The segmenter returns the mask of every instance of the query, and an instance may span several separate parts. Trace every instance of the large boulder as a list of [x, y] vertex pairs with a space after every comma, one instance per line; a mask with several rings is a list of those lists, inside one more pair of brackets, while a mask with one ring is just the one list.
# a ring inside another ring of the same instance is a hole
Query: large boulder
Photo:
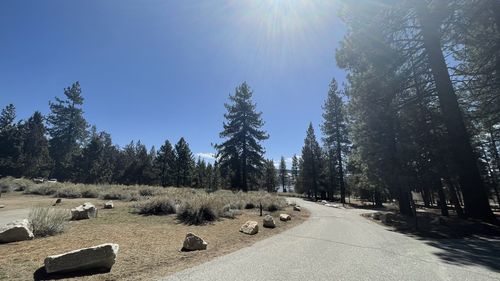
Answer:
[[185, 238], [184, 242], [183, 243], [182, 251], [189, 251], [206, 250], [207, 248], [208, 243], [198, 236], [192, 233], [188, 233]]
[[113, 209], [114, 207], [113, 201], [109, 201], [104, 204], [104, 209]]
[[119, 245], [109, 243], [87, 248], [85, 248], [57, 255], [49, 256], [44, 260], [46, 273], [65, 272], [74, 272], [86, 270], [98, 270], [109, 271], [115, 262], [119, 247]]
[[239, 231], [246, 234], [253, 235], [257, 233], [258, 233], [258, 223], [255, 221], [248, 221], [243, 225], [242, 225]]
[[266, 215], [263, 220], [263, 226], [267, 228], [275, 228], [276, 226], [275, 222], [272, 216], [270, 215]]
[[93, 204], [89, 203], [83, 203], [85, 204], [79, 206], [72, 209], [71, 210], [71, 219], [74, 220], [88, 219], [97, 217], [97, 209]]
[[31, 229], [29, 221], [26, 219], [14, 221], [5, 225], [0, 226], [0, 243], [7, 243], [20, 241], [29, 240], [33, 238], [34, 236]]
[[280, 220], [283, 221], [289, 221], [291, 220], [291, 216], [287, 214], [280, 214]]

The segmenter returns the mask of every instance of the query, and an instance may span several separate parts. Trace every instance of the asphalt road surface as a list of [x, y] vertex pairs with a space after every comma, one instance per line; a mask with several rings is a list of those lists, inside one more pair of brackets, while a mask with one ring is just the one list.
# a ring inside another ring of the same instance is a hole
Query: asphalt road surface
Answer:
[[311, 217], [301, 225], [245, 248], [203, 264], [160, 279], [165, 281], [178, 280], [219, 280], [223, 281], [266, 280], [300, 281], [317, 280], [393, 280], [397, 281], [406, 280], [500, 280], [500, 240], [495, 240], [482, 238], [434, 240], [413, 237], [396, 232], [360, 216], [366, 210], [332, 208], [309, 202], [296, 200], [299, 204], [311, 211]]

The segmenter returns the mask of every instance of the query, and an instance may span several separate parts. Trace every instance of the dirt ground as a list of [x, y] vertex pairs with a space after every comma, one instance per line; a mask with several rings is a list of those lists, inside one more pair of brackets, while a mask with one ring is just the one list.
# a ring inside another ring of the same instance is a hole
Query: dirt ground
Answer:
[[[291, 207], [273, 214], [278, 228], [270, 229], [262, 228], [262, 219], [256, 210], [244, 211], [234, 219], [224, 219], [210, 224], [199, 226], [190, 226], [179, 223], [174, 216], [144, 216], [133, 213], [132, 203], [122, 202], [115, 202], [115, 209], [107, 210], [99, 210], [99, 216], [95, 219], [70, 222], [70, 228], [64, 233], [56, 236], [0, 245], [0, 280], [37, 280], [63, 279], [70, 277], [75, 280], [151, 280], [207, 261], [213, 258], [251, 245], [257, 241], [283, 231], [303, 222], [309, 215], [307, 211], [294, 212]], [[107, 273], [80, 276], [44, 276], [43, 261], [46, 256], [63, 253], [75, 249], [97, 245], [104, 243], [116, 243], [120, 246], [116, 262], [111, 271]], [[0, 217], [4, 210], [28, 208], [32, 206], [49, 206], [56, 200], [50, 197], [9, 194], [1, 198], [0, 203], [7, 206], [0, 210]], [[187, 232], [192, 232], [200, 236], [208, 242], [208, 249], [204, 251], [190, 252], [179, 252], [184, 238]], [[57, 208], [70, 208], [85, 202], [91, 202], [100, 208], [105, 201], [96, 199], [63, 199], [61, 204]], [[251, 236], [240, 233], [238, 228], [248, 220], [255, 220], [259, 222], [259, 233]], [[278, 217], [280, 213], [288, 213], [292, 215], [291, 222], [281, 222]]]

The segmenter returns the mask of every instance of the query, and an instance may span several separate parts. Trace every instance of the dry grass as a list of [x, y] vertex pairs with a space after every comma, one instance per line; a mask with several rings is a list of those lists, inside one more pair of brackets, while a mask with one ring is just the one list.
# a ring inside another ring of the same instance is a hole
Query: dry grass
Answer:
[[[239, 211], [239, 215], [232, 219], [221, 219], [209, 224], [199, 226], [180, 224], [175, 215], [159, 216], [145, 216], [134, 213], [134, 202], [115, 202], [115, 209], [99, 210], [99, 217], [91, 220], [71, 221], [69, 230], [56, 236], [49, 237], [15, 243], [0, 245], [0, 280], [32, 280], [34, 272], [43, 265], [43, 260], [46, 256], [103, 243], [116, 243], [120, 245], [117, 261], [111, 272], [103, 274], [73, 278], [72, 280], [149, 280], [200, 264], [213, 258], [253, 244], [257, 241], [275, 234], [294, 226], [305, 220], [308, 215], [307, 211], [293, 212], [289, 206], [283, 212], [290, 213], [293, 217], [292, 222], [282, 222], [277, 218], [280, 212], [271, 213], [275, 218], [277, 229], [260, 228], [258, 234], [253, 236], [246, 235], [239, 232], [240, 226], [248, 220], [255, 220], [262, 224], [262, 217], [259, 217], [257, 209]], [[187, 232], [197, 233], [209, 243], [207, 251], [189, 252], [179, 252], [183, 240]], [[105, 201], [97, 199], [63, 199], [63, 203], [56, 208], [69, 208], [88, 201], [101, 207]], [[11, 205], [14, 200], [20, 201], [25, 197], [31, 200], [38, 198], [44, 198], [46, 203], [53, 202], [53, 198], [34, 196], [21, 196], [17, 195], [2, 199], [6, 200], [5, 204]], [[234, 197], [243, 196], [236, 193]]]

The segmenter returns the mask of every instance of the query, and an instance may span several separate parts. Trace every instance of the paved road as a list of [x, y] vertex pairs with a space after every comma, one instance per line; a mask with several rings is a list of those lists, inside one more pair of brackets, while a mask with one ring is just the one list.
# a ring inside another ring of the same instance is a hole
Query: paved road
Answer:
[[10, 210], [0, 209], [0, 226], [11, 222], [15, 220], [23, 219], [28, 217], [30, 209], [16, 209]]
[[471, 239], [467, 240], [421, 240], [395, 232], [358, 215], [366, 211], [360, 210], [332, 208], [305, 201], [299, 201], [301, 205], [311, 210], [311, 218], [301, 225], [248, 247], [200, 265], [160, 279], [164, 281], [183, 280], [240, 280], [285, 280], [289, 281], [298, 280], [302, 281], [309, 280], [423, 280], [427, 281], [442, 280], [500, 280], [500, 240]]

